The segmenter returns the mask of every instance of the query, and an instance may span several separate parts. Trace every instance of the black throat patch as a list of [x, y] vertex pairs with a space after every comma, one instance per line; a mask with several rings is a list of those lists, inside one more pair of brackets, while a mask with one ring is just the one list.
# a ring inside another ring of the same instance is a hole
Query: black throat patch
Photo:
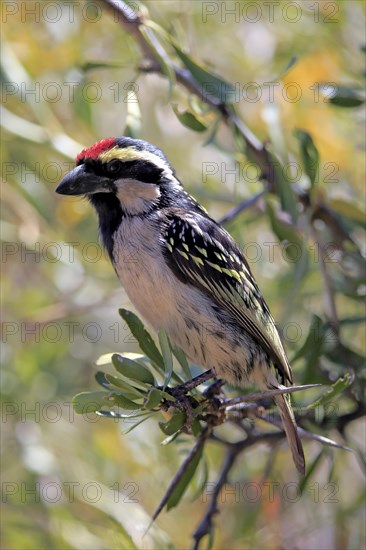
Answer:
[[124, 214], [119, 200], [114, 193], [97, 193], [88, 196], [88, 199], [96, 210], [99, 220], [99, 232], [103, 247], [105, 248], [112, 262], [113, 262], [113, 235], [122, 221]]

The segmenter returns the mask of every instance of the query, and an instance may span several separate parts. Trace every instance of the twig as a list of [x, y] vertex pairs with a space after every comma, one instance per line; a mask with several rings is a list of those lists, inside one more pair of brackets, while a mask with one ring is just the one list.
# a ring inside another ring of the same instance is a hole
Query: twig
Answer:
[[[323, 444], [334, 447], [343, 449], [350, 452], [353, 452], [353, 449], [350, 448], [318, 434], [308, 431], [298, 426], [297, 428], [299, 435], [308, 439], [317, 441]], [[268, 417], [264, 415], [261, 415], [261, 419], [265, 421], [282, 429], [282, 422], [272, 417]]]
[[233, 208], [223, 216], [219, 219], [219, 223], [223, 224], [230, 221], [234, 218], [240, 213], [246, 209], [251, 207], [266, 193], [263, 190], [258, 193], [241, 202], [241, 203]]
[[102, 3], [105, 4], [107, 8], [114, 12], [117, 17], [117, 21], [121, 23], [130, 34], [134, 35], [140, 46], [146, 59], [154, 62], [155, 58], [153, 51], [145, 40], [139, 28], [143, 21], [143, 16], [141, 12], [136, 13], [127, 3], [121, 0], [102, 0]]
[[[221, 489], [227, 480], [228, 475], [238, 455], [246, 449], [258, 443], [273, 441], [277, 441], [285, 437], [284, 432], [269, 432], [251, 436], [244, 440], [234, 443], [227, 443], [228, 450], [215, 484], [215, 487], [205, 514], [195, 531], [193, 535], [194, 543], [192, 550], [198, 550], [199, 548], [200, 542], [204, 536], [210, 534], [213, 528], [213, 521], [214, 515], [218, 513], [218, 508], [217, 503]], [[215, 437], [214, 440], [223, 443], [220, 439]]]
[[210, 379], [215, 377], [215, 373], [211, 368], [203, 373], [180, 385], [171, 389], [175, 394], [177, 391], [181, 394], [187, 393], [201, 384], [205, 382]]
[[164, 507], [167, 503], [171, 495], [176, 488], [182, 477], [185, 473], [195, 457], [199, 453], [210, 434], [212, 429], [210, 426], [206, 426], [198, 438], [194, 446], [187, 457], [182, 463], [171, 482], [164, 496], [159, 505], [155, 511], [153, 515], [149, 526], [147, 530], [149, 529], [151, 525], [157, 518]]
[[269, 398], [274, 396], [288, 393], [292, 393], [316, 387], [322, 386], [322, 384], [310, 384], [306, 385], [294, 386], [270, 390], [261, 392], [247, 395], [240, 396], [232, 399], [226, 400], [224, 403], [225, 408], [234, 406], [238, 404], [243, 403], [262, 400], [262, 399]]
[[213, 528], [213, 516], [218, 513], [217, 501], [221, 490], [227, 479], [227, 477], [233, 465], [236, 458], [240, 451], [237, 447], [231, 446], [228, 450], [220, 472], [215, 483], [215, 487], [205, 514], [195, 531], [193, 535], [194, 543], [193, 550], [198, 550], [201, 540], [205, 535], [210, 534]]
[[[258, 165], [261, 170], [263, 179], [268, 181], [270, 191], [275, 187], [275, 170], [271, 170], [271, 157], [270, 153], [263, 144], [240, 119], [236, 114], [233, 107], [222, 103], [212, 95], [206, 93], [205, 89], [195, 81], [191, 74], [187, 69], [183, 69], [174, 64], [169, 64], [173, 72], [177, 81], [184, 86], [187, 90], [201, 98], [202, 101], [219, 111], [227, 125], [235, 128], [242, 136], [245, 142], [246, 151], [249, 157]], [[145, 72], [155, 72], [164, 74], [161, 64], [154, 51], [146, 41], [145, 37], [140, 28], [146, 20], [142, 12], [136, 13], [122, 0], [99, 0], [103, 3], [117, 15], [117, 19], [124, 27], [129, 32], [134, 35], [139, 44], [149, 65], [139, 68]]]

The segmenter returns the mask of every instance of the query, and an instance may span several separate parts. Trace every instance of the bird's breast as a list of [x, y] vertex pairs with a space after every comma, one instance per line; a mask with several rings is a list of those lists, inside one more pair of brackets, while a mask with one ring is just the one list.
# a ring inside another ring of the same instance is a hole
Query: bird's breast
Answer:
[[207, 368], [214, 368], [218, 375], [236, 385], [246, 384], [251, 369], [253, 372], [262, 359], [261, 351], [249, 335], [242, 330], [233, 330], [229, 323], [223, 323], [209, 297], [192, 285], [181, 282], [168, 267], [162, 252], [158, 227], [154, 223], [148, 224], [138, 218], [126, 224], [122, 224], [114, 236], [113, 258], [116, 272], [132, 304], [143, 318], [156, 330], [163, 328], [173, 343], [182, 349], [191, 361]]

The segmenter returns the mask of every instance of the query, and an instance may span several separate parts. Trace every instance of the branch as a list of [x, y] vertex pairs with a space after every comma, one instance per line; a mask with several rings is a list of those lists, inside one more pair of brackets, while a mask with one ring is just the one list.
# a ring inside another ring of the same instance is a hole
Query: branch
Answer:
[[[213, 516], [219, 512], [217, 503], [220, 492], [223, 486], [226, 482], [230, 471], [233, 466], [236, 459], [244, 450], [258, 443], [277, 441], [285, 437], [284, 432], [270, 432], [248, 437], [247, 439], [234, 443], [226, 443], [228, 450], [215, 484], [215, 488], [213, 492], [205, 514], [195, 531], [193, 535], [194, 543], [192, 550], [199, 550], [200, 542], [204, 536], [212, 534], [213, 528]], [[220, 441], [219, 439], [214, 439]]]
[[[206, 93], [204, 89], [198, 84], [187, 69], [183, 69], [176, 65], [170, 63], [170, 67], [175, 76], [176, 80], [190, 92], [196, 94], [203, 102], [217, 110], [221, 115], [228, 126], [234, 127], [243, 137], [248, 155], [261, 168], [262, 176], [269, 184], [270, 191], [275, 185], [275, 170], [270, 170], [271, 160], [271, 155], [264, 145], [239, 118], [232, 107], [220, 102], [217, 98]], [[106, 7], [112, 10], [116, 14], [117, 19], [126, 30], [135, 37], [141, 48], [146, 60], [148, 61], [148, 65], [139, 69], [144, 72], [152, 72], [164, 74], [163, 68], [158, 58], [157, 54], [147, 41], [144, 35], [141, 31], [142, 26], [149, 21], [142, 12], [135, 13], [123, 0], [100, 0]]]
[[[353, 452], [353, 449], [350, 448], [334, 441], [329, 438], [320, 435], [306, 430], [298, 426], [297, 428], [299, 435], [308, 439], [312, 440], [317, 441], [325, 445], [333, 447], [340, 448], [349, 452]], [[282, 429], [282, 421], [278, 420], [274, 418], [265, 416], [266, 415], [261, 415], [261, 419], [265, 421]]]
[[287, 387], [275, 389], [247, 395], [240, 396], [232, 399], [226, 400], [224, 403], [225, 407], [231, 407], [243, 403], [262, 400], [266, 398], [270, 398], [274, 396], [288, 393], [292, 393], [316, 387], [322, 386], [322, 384], [307, 384], [309, 385], [304, 385]]
[[206, 426], [198, 438], [194, 446], [188, 455], [179, 468], [171, 482], [164, 496], [159, 505], [155, 511], [152, 517], [151, 521], [147, 530], [149, 529], [151, 525], [157, 518], [164, 507], [167, 503], [170, 497], [176, 488], [183, 476], [194, 459], [201, 450], [206, 440], [209, 436], [213, 427]]
[[193, 550], [198, 550], [199, 548], [201, 539], [208, 534], [211, 534], [213, 529], [213, 516], [219, 512], [217, 502], [220, 492], [227, 479], [229, 473], [240, 451], [240, 450], [233, 446], [228, 449], [228, 450], [220, 472], [215, 483], [215, 487], [205, 514], [195, 531], [193, 535], [194, 543]]
[[203, 373], [180, 385], [175, 387], [171, 390], [173, 394], [180, 394], [182, 395], [190, 391], [208, 380], [216, 376], [213, 370], [209, 369]]
[[223, 216], [219, 219], [219, 223], [222, 224], [229, 222], [233, 219], [240, 213], [248, 208], [252, 207], [265, 193], [265, 191], [260, 191], [260, 192], [246, 199], [238, 205], [233, 208]]

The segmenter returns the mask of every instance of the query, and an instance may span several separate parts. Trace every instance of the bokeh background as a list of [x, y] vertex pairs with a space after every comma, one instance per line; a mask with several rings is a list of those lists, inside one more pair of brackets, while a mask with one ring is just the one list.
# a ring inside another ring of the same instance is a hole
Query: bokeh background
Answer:
[[[166, 77], [138, 72], [143, 56], [137, 42], [102, 5], [81, 1], [69, 2], [2, 2], [2, 271], [2, 549], [186, 548], [208, 498], [197, 494], [198, 478], [177, 509], [163, 514], [147, 536], [142, 537], [152, 513], [191, 442], [161, 448], [163, 436], [154, 420], [123, 436], [126, 427], [113, 419], [77, 416], [73, 411], [70, 399], [80, 391], [98, 389], [94, 377], [100, 355], [117, 351], [139, 351], [118, 315], [118, 307], [131, 307], [98, 243], [96, 216], [84, 200], [57, 196], [53, 191], [81, 149], [103, 138], [124, 134], [126, 127], [163, 149], [187, 188], [216, 219], [263, 187], [250, 173], [244, 155], [237, 152], [231, 133], [221, 123], [215, 139], [207, 143], [207, 134], [192, 131], [181, 124], [171, 106], [183, 111], [198, 102], [178, 85], [170, 93]], [[239, 92], [235, 107], [247, 126], [264, 142], [271, 140], [275, 152], [288, 160], [298, 159], [299, 144], [293, 130], [300, 127], [310, 133], [320, 153], [319, 192], [350, 220], [358, 220], [352, 235], [362, 247], [365, 197], [364, 108], [361, 101], [352, 109], [328, 104], [316, 84], [330, 81], [363, 92], [365, 64], [365, 3], [353, 0], [328, 2], [200, 2], [146, 1], [151, 19], [172, 33], [193, 58], [234, 84]], [[347, 425], [347, 442], [357, 450], [352, 454], [340, 449], [321, 456], [306, 487], [300, 486], [286, 446], [277, 448], [270, 473], [265, 473], [270, 452], [267, 446], [253, 447], [238, 463], [222, 495], [214, 548], [240, 548], [359, 549], [365, 547], [365, 499], [362, 457], [365, 441], [364, 418]], [[299, 277], [294, 262], [288, 261], [260, 202], [226, 225], [243, 248], [252, 242], [250, 264], [277, 321], [288, 328], [285, 340], [291, 358], [304, 342], [314, 313], [323, 316], [324, 289], [315, 247], [306, 274]], [[339, 318], [360, 319], [364, 314], [364, 283], [345, 290], [341, 288], [336, 299]], [[343, 342], [358, 356], [365, 351], [365, 326], [356, 321], [343, 327]], [[211, 443], [205, 453], [212, 480], [219, 466], [223, 450]], [[319, 443], [306, 443], [307, 464], [312, 464], [321, 450]], [[295, 380], [305, 382], [306, 361], [294, 362]], [[345, 357], [333, 378], [352, 370]], [[263, 83], [278, 82], [272, 99]], [[298, 57], [297, 63], [283, 74], [293, 55]], [[205, 121], [214, 120], [214, 114], [207, 113]]]

